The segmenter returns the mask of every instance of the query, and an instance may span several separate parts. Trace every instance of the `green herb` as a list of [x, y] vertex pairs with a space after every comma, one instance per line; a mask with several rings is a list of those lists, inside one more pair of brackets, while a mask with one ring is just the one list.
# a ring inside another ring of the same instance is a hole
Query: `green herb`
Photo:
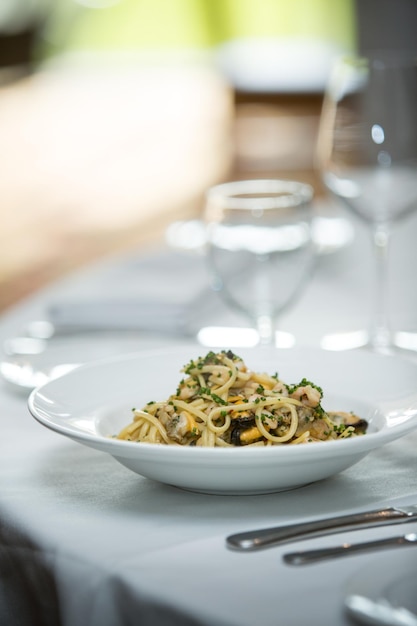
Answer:
[[323, 396], [323, 392], [321, 387], [310, 381], [305, 378], [303, 378], [298, 384], [294, 385], [284, 385], [286, 386], [289, 393], [290, 394], [294, 393], [294, 391], [300, 387], [310, 386], [318, 391], [319, 391], [321, 397]]
[[228, 403], [219, 396], [216, 394], [212, 393], [210, 394], [214, 401], [219, 404], [226, 405]]
[[212, 398], [217, 404], [226, 405], [228, 403], [219, 396], [211, 391], [210, 388], [206, 387], [201, 387], [199, 391], [199, 395], [206, 395]]
[[314, 410], [314, 414], [315, 418], [320, 418], [327, 414], [326, 413], [322, 407], [320, 403]]

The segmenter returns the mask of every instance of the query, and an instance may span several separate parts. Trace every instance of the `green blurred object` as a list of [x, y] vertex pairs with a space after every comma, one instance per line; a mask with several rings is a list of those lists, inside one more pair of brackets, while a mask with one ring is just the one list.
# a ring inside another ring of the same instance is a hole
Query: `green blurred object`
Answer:
[[350, 0], [258, 0], [227, 0], [220, 4], [228, 15], [229, 20], [228, 39], [260, 37], [305, 37], [333, 40], [350, 49], [355, 44], [356, 29], [354, 3]]
[[356, 15], [355, 0], [245, 0], [49, 0], [51, 3], [47, 21], [39, 39], [36, 56], [38, 64], [94, 62], [122, 59], [137, 64], [167, 64], [202, 63], [210, 65], [236, 90], [256, 93], [267, 92], [293, 93], [322, 92], [334, 57], [356, 50]]
[[348, 49], [354, 47], [356, 34], [354, 0], [264, 0], [56, 0], [51, 5], [50, 16], [44, 32], [43, 52], [51, 54], [73, 51], [108, 50], [195, 49], [207, 49], [230, 40], [246, 38], [257, 38], [306, 37], [331, 40]]

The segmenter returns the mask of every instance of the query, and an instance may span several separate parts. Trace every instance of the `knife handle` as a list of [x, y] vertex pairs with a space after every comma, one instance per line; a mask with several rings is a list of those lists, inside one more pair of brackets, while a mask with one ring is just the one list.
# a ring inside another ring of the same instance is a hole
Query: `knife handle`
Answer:
[[400, 510], [392, 508], [376, 510], [323, 519], [295, 524], [239, 533], [231, 535], [226, 539], [226, 543], [229, 548], [245, 551], [255, 550], [281, 544], [300, 539], [304, 539], [336, 533], [358, 527], [367, 528], [374, 526], [391, 524], [408, 519], [406, 514]]

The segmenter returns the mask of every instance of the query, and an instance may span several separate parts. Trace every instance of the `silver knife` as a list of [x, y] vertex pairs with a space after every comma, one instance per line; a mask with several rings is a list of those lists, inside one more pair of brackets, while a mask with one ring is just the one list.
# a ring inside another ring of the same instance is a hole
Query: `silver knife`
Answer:
[[359, 529], [409, 522], [417, 520], [417, 505], [392, 507], [334, 517], [299, 523], [234, 534], [227, 537], [226, 544], [229, 548], [245, 551], [250, 551], [287, 543], [294, 541], [333, 534], [348, 530]]
[[293, 552], [284, 554], [283, 559], [287, 564], [296, 565], [303, 565], [320, 562], [325, 560], [338, 558], [355, 554], [383, 549], [404, 546], [404, 547], [417, 546], [417, 533], [408, 533], [408, 534], [359, 543], [345, 543], [335, 546], [323, 548]]

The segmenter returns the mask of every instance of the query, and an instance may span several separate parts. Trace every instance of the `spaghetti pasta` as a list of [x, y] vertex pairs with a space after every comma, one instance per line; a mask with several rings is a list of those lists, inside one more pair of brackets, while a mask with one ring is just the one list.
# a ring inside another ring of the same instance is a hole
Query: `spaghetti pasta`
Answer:
[[133, 409], [133, 421], [119, 432], [117, 439], [168, 445], [183, 445], [212, 447], [259, 446], [294, 444], [340, 439], [365, 434], [368, 423], [352, 413], [340, 412], [325, 412], [321, 404], [323, 394], [321, 388], [306, 379], [295, 385], [289, 385], [280, 380], [276, 374], [259, 373], [249, 370], [242, 359], [230, 351], [210, 352], [205, 356], [192, 360], [180, 370], [185, 374], [174, 393], [165, 401], [151, 401], [141, 410]]

